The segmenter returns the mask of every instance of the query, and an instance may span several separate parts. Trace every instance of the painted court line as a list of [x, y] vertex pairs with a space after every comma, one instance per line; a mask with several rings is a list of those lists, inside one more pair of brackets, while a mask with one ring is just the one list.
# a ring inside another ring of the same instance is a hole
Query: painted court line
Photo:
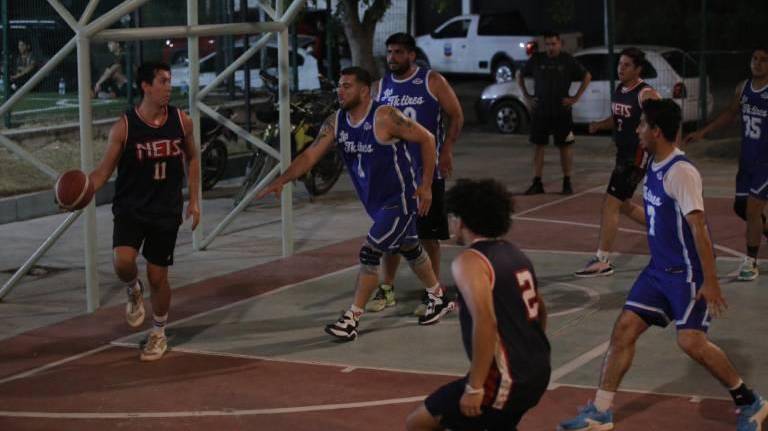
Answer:
[[[687, 398], [692, 402], [700, 402], [704, 400], [731, 401], [733, 400], [729, 397], [719, 396], [705, 396], [687, 393], [681, 393], [662, 391], [635, 389], [620, 388], [619, 392], [647, 395], [654, 395], [674, 397]], [[597, 390], [598, 386], [560, 383], [556, 387]]]
[[[182, 319], [172, 322], [167, 325], [169, 328], [213, 313], [221, 311], [247, 303], [263, 297], [278, 293], [294, 287], [320, 280], [324, 278], [331, 277], [351, 270], [357, 268], [356, 265], [295, 283], [290, 284], [247, 298], [209, 310], [200, 313], [194, 314]], [[0, 385], [5, 383], [35, 375], [41, 372], [76, 360], [84, 358], [111, 348], [116, 345], [121, 345], [124, 341], [137, 336], [148, 333], [150, 329], [130, 334], [119, 338], [108, 344], [74, 355], [59, 360], [45, 365], [0, 379]], [[136, 343], [131, 345], [135, 347]]]
[[425, 395], [395, 398], [371, 401], [348, 403], [312, 405], [305, 406], [262, 409], [246, 409], [240, 410], [232, 409], [193, 411], [163, 412], [115, 412], [105, 413], [83, 412], [44, 412], [22, 411], [0, 411], [0, 417], [59, 419], [119, 419], [164, 418], [206, 417], [239, 416], [270, 415], [325, 411], [360, 408], [420, 402], [424, 399]]
[[[517, 220], [548, 223], [568, 225], [600, 229], [600, 225], [596, 224], [569, 221], [534, 217], [514, 217]], [[721, 251], [733, 255], [731, 256], [742, 258], [744, 255], [736, 250], [716, 244], [712, 244], [714, 248]], [[646, 232], [641, 230], [624, 228], [617, 229], [621, 232], [646, 235]]]
[[104, 345], [76, 355], [70, 356], [54, 362], [23, 372], [4, 378], [0, 380], [0, 385], [16, 380], [28, 377], [58, 366], [80, 359], [111, 348], [111, 345]]
[[609, 341], [606, 341], [601, 344], [582, 354], [556, 369], [552, 371], [550, 381], [552, 382], [556, 382], [566, 375], [580, 368], [595, 359], [603, 355], [606, 351], [609, 345]]
[[537, 211], [541, 209], [560, 204], [569, 200], [577, 198], [586, 194], [592, 193], [605, 188], [604, 184], [583, 191], [572, 195], [561, 198], [536, 206], [520, 212], [511, 216], [511, 218], [516, 219], [526, 214]]
[[[225, 352], [213, 351], [180, 347], [171, 347], [168, 351], [216, 357], [234, 358], [290, 364], [341, 368], [340, 372], [348, 373], [357, 370], [380, 371], [387, 372], [454, 377], [462, 377], [466, 373], [455, 373], [384, 367], [377, 367], [320, 361], [306, 360], [284, 358]], [[111, 346], [135, 349], [138, 345], [135, 343], [113, 342]]]

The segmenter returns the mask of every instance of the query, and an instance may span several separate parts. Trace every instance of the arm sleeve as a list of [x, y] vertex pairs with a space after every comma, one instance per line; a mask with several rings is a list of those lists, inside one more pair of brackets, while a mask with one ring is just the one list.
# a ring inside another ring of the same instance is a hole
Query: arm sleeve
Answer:
[[583, 80], [587, 72], [586, 68], [574, 57], [570, 56], [571, 62], [570, 71], [571, 79], [575, 81], [579, 81]]
[[523, 76], [525, 77], [529, 77], [533, 75], [533, 73], [537, 56], [535, 53], [531, 58], [527, 60], [523, 67], [521, 71]]
[[671, 167], [664, 179], [664, 186], [665, 192], [677, 202], [683, 214], [686, 215], [697, 210], [704, 211], [704, 205], [702, 191], [702, 181], [699, 173], [694, 166], [686, 162], [680, 162]]

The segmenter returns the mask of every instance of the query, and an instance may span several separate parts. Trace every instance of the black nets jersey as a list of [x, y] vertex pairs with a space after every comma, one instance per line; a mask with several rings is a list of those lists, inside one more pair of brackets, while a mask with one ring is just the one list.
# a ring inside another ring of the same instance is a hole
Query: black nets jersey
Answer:
[[137, 107], [127, 110], [122, 120], [127, 122], [127, 135], [119, 162], [113, 204], [113, 213], [116, 217], [125, 216], [140, 222], [147, 222], [169, 227], [181, 224], [183, 203], [182, 188], [185, 174], [184, 165], [184, 130], [180, 109], [168, 105], [165, 114], [165, 121], [159, 126], [153, 125], [141, 117]]
[[619, 84], [614, 93], [611, 102], [611, 109], [614, 125], [614, 140], [617, 147], [617, 153], [616, 158], [618, 163], [633, 164], [645, 168], [647, 161], [647, 154], [639, 144], [639, 139], [636, 130], [639, 125], [642, 112], [640, 101], [640, 95], [644, 89], [651, 88], [648, 84], [641, 80], [634, 86], [629, 88]]
[[[478, 254], [487, 264], [492, 276], [493, 304], [496, 317], [499, 342], [494, 353], [494, 362], [484, 385], [485, 392], [483, 404], [498, 409], [505, 408], [513, 390], [524, 393], [539, 394], [548, 384], [550, 373], [550, 346], [539, 319], [539, 300], [534, 271], [530, 260], [514, 245], [504, 240], [482, 240], [474, 243], [468, 250]], [[472, 357], [472, 337], [473, 325], [471, 315], [465, 304], [463, 297], [459, 296], [459, 315], [464, 346], [468, 356]]]

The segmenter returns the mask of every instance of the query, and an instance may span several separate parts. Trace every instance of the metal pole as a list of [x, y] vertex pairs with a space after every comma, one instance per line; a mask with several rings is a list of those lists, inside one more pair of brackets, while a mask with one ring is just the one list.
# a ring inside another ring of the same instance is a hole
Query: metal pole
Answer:
[[0, 145], [4, 146], [22, 159], [32, 164], [32, 165], [52, 179], [56, 180], [60, 174], [55, 169], [42, 162], [14, 141], [1, 134], [0, 135]]
[[[251, 68], [250, 63], [252, 63], [249, 58], [249, 61], [245, 62], [244, 69], [244, 90], [245, 112], [245, 129], [250, 133], [252, 129], [251, 118], [251, 101], [250, 103], [251, 95]], [[248, 10], [247, 0], [239, 0], [241, 19], [242, 22], [247, 22], [248, 18], [247, 14]], [[250, 40], [250, 35], [245, 34], [244, 43], [244, 51]]]
[[291, 41], [292, 49], [290, 55], [291, 59], [291, 76], [292, 80], [291, 83], [293, 91], [298, 91], [299, 87], [298, 64], [298, 40], [297, 27], [295, 22], [293, 22], [290, 27], [291, 35]]
[[[8, 39], [10, 33], [9, 31], [8, 0], [3, 0], [0, 4], [0, 15], [2, 15], [2, 52], [3, 74], [3, 87], [4, 101], [8, 100], [10, 96], [10, 70], [11, 66], [10, 59], [10, 55]], [[11, 128], [11, 115], [9, 110], [4, 117], [5, 128]]]
[[105, 29], [117, 21], [123, 16], [130, 13], [150, 0], [126, 0], [86, 26], [82, 31], [85, 35], [91, 38], [97, 33]]
[[[279, 130], [281, 161], [280, 165], [282, 174], [286, 171], [291, 162], [291, 142], [290, 111], [289, 67], [289, 57], [288, 30], [284, 29], [279, 32], [278, 37], [279, 119]], [[287, 257], [294, 253], [294, 234], [292, 198], [293, 194], [293, 183], [288, 181], [283, 188], [281, 198], [282, 234], [283, 256]], [[284, 0], [277, 0], [277, 15], [282, 21], [287, 17], [283, 15], [284, 5]], [[297, 3], [304, 3], [301, 1], [295, 1], [293, 7]], [[289, 20], [282, 23], [288, 24]]]
[[68, 216], [63, 223], [58, 226], [51, 235], [48, 236], [45, 240], [38, 248], [13, 275], [0, 289], [0, 300], [10, 293], [18, 282], [50, 248], [74, 222], [77, 218], [81, 215], [82, 211], [76, 211]]
[[201, 243], [200, 248], [202, 250], [206, 249], [219, 234], [233, 221], [235, 217], [247, 207], [258, 192], [268, 185], [279, 173], [280, 166], [276, 165], [256, 186], [251, 189], [235, 208], [223, 219]]
[[73, 31], [77, 32], [79, 29], [79, 25], [77, 21], [71, 14], [68, 9], [64, 6], [57, 0], [48, 0], [48, 2], [52, 7], [59, 15], [70, 27]]
[[[200, 113], [197, 104], [199, 88], [199, 37], [191, 35], [188, 38], [189, 80], [189, 90], [188, 99], [190, 116], [193, 122], [193, 134], [198, 155], [200, 155], [201, 148]], [[204, 226], [204, 206], [201, 201], [200, 208], [200, 221], [197, 227], [193, 232], [193, 248], [199, 251], [201, 242], [203, 238]], [[187, 0], [187, 26], [198, 26], [198, 0]], [[201, 181], [198, 185], [198, 196], [202, 197]], [[198, 168], [201, 169], [200, 158], [198, 156]]]
[[202, 99], [219, 85], [223, 81], [241, 67], [259, 51], [264, 52], [262, 48], [269, 42], [273, 35], [272, 33], [266, 33], [253, 45], [218, 75], [203, 89], [198, 94], [198, 100]]
[[99, 32], [92, 37], [92, 41], [97, 42], [102, 42], [111, 40], [118, 41], [146, 40], [172, 38], [176, 37], [205, 36], [217, 36], [229, 34], [248, 34], [272, 32], [278, 32], [287, 26], [280, 22], [267, 22], [265, 23], [246, 23], [212, 24], [192, 26], [169, 26], [134, 28], [132, 29], [115, 29], [103, 30]]
[[328, 79], [335, 80], [334, 70], [333, 65], [334, 57], [333, 55], [335, 43], [332, 15], [331, 2], [330, 0], [326, 0], [325, 34], [326, 44], [326, 52], [325, 56], [326, 64], [326, 75]]
[[78, 24], [82, 26], [86, 25], [92, 16], [95, 10], [99, 3], [99, 0], [90, 0], [85, 9], [78, 22]]
[[608, 64], [609, 88], [610, 94], [612, 94], [616, 85], [615, 80], [616, 70], [615, 63], [614, 43], [615, 45], [615, 7], [614, 0], [604, 0], [604, 15], [605, 37], [605, 41], [608, 51]]
[[700, 47], [699, 70], [699, 105], [698, 128], [702, 128], [705, 124], [707, 116], [707, 106], [708, 102], [707, 98], [708, 78], [706, 68], [706, 56], [705, 51], [707, 48], [707, 0], [702, 0], [701, 3]]
[[[87, 35], [81, 31], [77, 36], [78, 87], [81, 154], [81, 169], [85, 172], [90, 172], [94, 166], [92, 130], [93, 117], [90, 91], [92, 87], [91, 80], [90, 41]], [[100, 297], [96, 257], [97, 232], [96, 227], [95, 199], [88, 204], [84, 211], [85, 216], [84, 229], [85, 253], [86, 299], [87, 312], [93, 312], [99, 307]]]

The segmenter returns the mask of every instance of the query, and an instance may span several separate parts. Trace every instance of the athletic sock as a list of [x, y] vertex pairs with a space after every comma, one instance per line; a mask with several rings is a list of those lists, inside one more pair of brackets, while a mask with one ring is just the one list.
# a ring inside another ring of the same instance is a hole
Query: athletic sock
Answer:
[[747, 256], [753, 258], [756, 262], [758, 254], [759, 250], [759, 246], [747, 246]]
[[133, 280], [127, 283], [126, 282], [126, 287], [128, 294], [132, 294], [136, 291], [141, 289], [141, 287], [139, 283], [138, 278], [137, 278]]
[[571, 177], [569, 176], [564, 176], [563, 179], [563, 183], [566, 184], [570, 184], [571, 180]]
[[602, 262], [608, 262], [609, 258], [609, 252], [604, 251], [600, 249], [598, 249], [596, 253], [596, 257]]
[[393, 284], [382, 283], [381, 285], [380, 283], [380, 288], [386, 291], [392, 290], [393, 288]]
[[439, 283], [429, 288], [426, 288], [426, 291], [433, 296], [442, 297], [443, 293], [441, 287]]
[[359, 319], [362, 315], [364, 311], [362, 308], [355, 306], [357, 305], [352, 304], [350, 307], [350, 311], [352, 311], [353, 316], [355, 320], [359, 320]]
[[595, 408], [600, 412], [606, 412], [611, 408], [615, 394], [615, 392], [602, 390], [598, 389], [596, 393], [594, 404]]
[[739, 384], [733, 388], [729, 389], [730, 394], [733, 399], [734, 403], [738, 406], [746, 406], [750, 405], [754, 403], [756, 399], [754, 392], [746, 386], [746, 385], [741, 379]]
[[533, 179], [533, 183], [536, 184], [541, 184], [541, 177], [537, 176], [536, 175]]
[[153, 325], [152, 332], [157, 333], [161, 333], [159, 334], [165, 335], [164, 330], [167, 322], [168, 314], [162, 315], [164, 316], [159, 316], [155, 314], [153, 317]]

